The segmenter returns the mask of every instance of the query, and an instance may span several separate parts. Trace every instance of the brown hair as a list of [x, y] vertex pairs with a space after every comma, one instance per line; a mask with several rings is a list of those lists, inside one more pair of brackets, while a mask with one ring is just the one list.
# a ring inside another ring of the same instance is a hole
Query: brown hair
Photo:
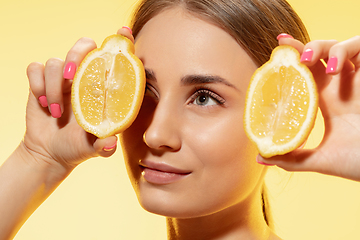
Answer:
[[131, 26], [135, 38], [144, 25], [153, 17], [166, 9], [173, 7], [182, 7], [192, 14], [205, 20], [207, 20], [220, 27], [230, 34], [247, 52], [259, 66], [268, 61], [272, 51], [278, 44], [276, 37], [281, 33], [288, 33], [305, 44], [310, 40], [308, 34], [304, 25], [299, 17], [288, 3], [284, 0], [143, 0], [136, 11]]
[[[259, 66], [269, 60], [272, 51], [278, 44], [276, 37], [281, 33], [287, 33], [304, 43], [309, 42], [309, 37], [304, 25], [299, 17], [288, 3], [284, 0], [143, 0], [140, 4], [135, 13], [131, 26], [135, 38], [145, 24], [156, 15], [165, 10], [174, 7], [181, 7], [195, 16], [211, 22], [220, 27], [230, 34]], [[262, 191], [262, 198], [264, 219], [271, 228], [272, 223], [268, 205], [266, 185], [264, 185]]]

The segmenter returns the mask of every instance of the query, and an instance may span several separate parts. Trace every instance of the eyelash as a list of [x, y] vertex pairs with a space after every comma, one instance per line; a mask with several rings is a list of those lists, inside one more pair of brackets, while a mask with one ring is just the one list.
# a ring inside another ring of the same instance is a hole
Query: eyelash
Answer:
[[155, 98], [158, 99], [159, 99], [159, 97], [156, 91], [155, 92], [155, 88], [151, 85], [152, 84], [146, 83], [145, 91], [145, 95], [149, 90], [151, 94], [154, 95]]
[[[200, 96], [203, 95], [211, 97], [214, 100], [220, 105], [222, 105], [225, 103], [225, 99], [224, 99], [214, 92], [208, 88], [202, 87], [200, 88], [195, 88], [195, 90], [191, 97], [189, 102], [193, 104], [196, 99]], [[150, 91], [152, 95], [153, 94], [156, 99], [159, 99], [159, 97], [155, 89], [151, 84], [147, 83], [146, 86], [145, 93], [148, 91]]]
[[193, 103], [197, 98], [198, 97], [202, 95], [208, 96], [215, 100], [219, 105], [223, 105], [225, 102], [225, 100], [217, 94], [208, 88], [200, 87], [202, 88], [196, 88], [195, 92], [194, 93], [191, 97], [191, 101], [189, 102]]

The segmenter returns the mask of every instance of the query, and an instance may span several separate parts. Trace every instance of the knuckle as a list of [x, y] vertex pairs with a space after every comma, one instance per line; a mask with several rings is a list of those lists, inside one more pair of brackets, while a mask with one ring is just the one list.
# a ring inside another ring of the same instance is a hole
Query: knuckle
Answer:
[[43, 83], [38, 80], [32, 80], [34, 81], [30, 81], [30, 88], [31, 90], [34, 94], [36, 96], [40, 95], [40, 94], [43, 90], [44, 88]]
[[29, 64], [27, 68], [27, 74], [28, 76], [39, 71], [43, 71], [43, 69], [44, 65], [41, 63], [37, 62], [33, 62]]
[[93, 39], [87, 37], [84, 37], [80, 38], [77, 42], [77, 43], [89, 45], [95, 45], [95, 43]]
[[321, 44], [321, 40], [314, 40], [306, 44], [306, 46], [316, 46], [316, 47], [320, 45]]
[[304, 46], [304, 50], [309, 49], [311, 49], [315, 51], [316, 52], [320, 52], [317, 50], [321, 50], [322, 49], [323, 41], [321, 40], [314, 40], [308, 43]]
[[76, 61], [77, 58], [78, 60], [78, 56], [81, 55], [82, 52], [80, 48], [74, 47], [67, 53], [67, 60], [72, 61]]
[[353, 37], [349, 40], [353, 42], [358, 46], [360, 45], [360, 35], [357, 35]]
[[354, 40], [360, 42], [360, 35], [357, 35], [353, 37]]
[[346, 53], [346, 49], [344, 48], [345, 46], [343, 42], [338, 42], [336, 43], [331, 47], [330, 52], [329, 50], [330, 55], [336, 55], [344, 53]]
[[80, 57], [89, 51], [96, 48], [97, 47], [95, 42], [93, 39], [85, 37], [81, 37], [70, 50], [67, 55], [67, 60], [73, 61], [77, 61], [79, 57]]
[[38, 96], [42, 91], [44, 83], [43, 82], [43, 72], [44, 66], [42, 63], [34, 62], [32, 63], [30, 63], [27, 68], [27, 73], [29, 84], [29, 86], [31, 90], [34, 94], [36, 96]]
[[73, 50], [80, 51], [84, 49], [95, 48], [97, 47], [95, 41], [93, 39], [85, 37], [83, 37], [79, 39], [75, 45], [74, 44]]
[[334, 55], [338, 54], [342, 51], [343, 45], [342, 47], [342, 42], [340, 42], [337, 40], [329, 40], [329, 42], [330, 46], [328, 51], [329, 53], [329, 55]]
[[56, 58], [51, 58], [47, 60], [46, 64], [46, 68], [55, 68], [62, 67], [64, 61], [62, 59]]

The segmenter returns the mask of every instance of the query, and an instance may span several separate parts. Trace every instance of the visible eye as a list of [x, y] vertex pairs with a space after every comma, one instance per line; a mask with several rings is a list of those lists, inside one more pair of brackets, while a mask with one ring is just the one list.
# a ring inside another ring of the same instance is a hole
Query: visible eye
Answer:
[[192, 99], [191, 103], [196, 105], [203, 106], [207, 106], [220, 105], [224, 104], [225, 100], [215, 93], [207, 89], [200, 89], [196, 91], [192, 97]]

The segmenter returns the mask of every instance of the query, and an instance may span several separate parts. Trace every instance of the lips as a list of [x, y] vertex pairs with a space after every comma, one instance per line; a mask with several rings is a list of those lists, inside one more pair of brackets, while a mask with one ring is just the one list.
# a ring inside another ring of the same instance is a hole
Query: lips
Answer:
[[142, 175], [147, 182], [154, 184], [164, 185], [176, 182], [186, 177], [191, 174], [191, 171], [186, 170], [174, 167], [165, 163], [154, 162], [152, 161], [147, 160], [143, 160], [140, 162], [140, 166], [143, 170]]

